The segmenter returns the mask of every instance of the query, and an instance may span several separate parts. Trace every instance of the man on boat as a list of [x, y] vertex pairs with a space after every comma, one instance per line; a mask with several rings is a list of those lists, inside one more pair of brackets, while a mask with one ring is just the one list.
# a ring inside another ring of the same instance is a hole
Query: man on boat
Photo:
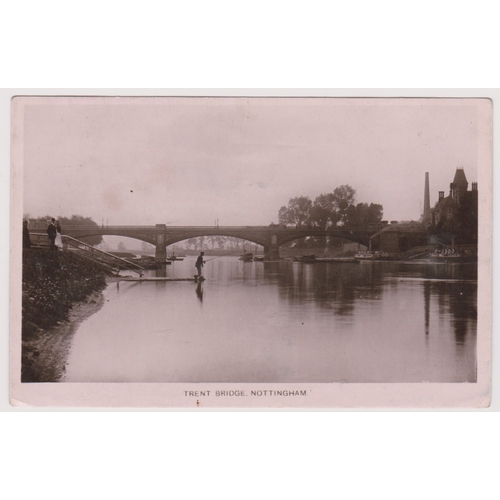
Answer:
[[203, 261], [204, 252], [202, 251], [198, 257], [196, 261], [195, 266], [197, 270], [198, 276], [199, 278], [201, 275], [201, 270], [205, 262]]

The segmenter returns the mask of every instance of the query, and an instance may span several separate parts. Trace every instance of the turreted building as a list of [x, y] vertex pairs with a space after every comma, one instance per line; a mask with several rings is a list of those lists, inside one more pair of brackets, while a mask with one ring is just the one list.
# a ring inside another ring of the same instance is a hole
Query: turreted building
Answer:
[[472, 182], [470, 192], [468, 189], [469, 184], [463, 168], [457, 168], [453, 181], [450, 185], [449, 195], [445, 198], [445, 191], [438, 191], [438, 200], [432, 210], [432, 232], [437, 235], [442, 237], [450, 243], [454, 240], [455, 243], [472, 244], [477, 243], [477, 226], [478, 208], [477, 209], [478, 198], [477, 182]]
[[414, 247], [432, 245], [477, 245], [478, 210], [477, 205], [478, 199], [477, 182], [471, 184], [472, 189], [468, 190], [469, 185], [463, 168], [457, 168], [453, 181], [450, 185], [450, 191], [448, 197], [444, 196], [444, 191], [439, 191], [438, 200], [433, 208], [430, 207], [429, 180], [429, 172], [425, 173], [424, 200], [424, 208], [421, 221], [398, 222], [393, 220], [390, 224], [382, 225], [382, 229], [370, 238], [370, 248], [392, 255], [405, 252]]

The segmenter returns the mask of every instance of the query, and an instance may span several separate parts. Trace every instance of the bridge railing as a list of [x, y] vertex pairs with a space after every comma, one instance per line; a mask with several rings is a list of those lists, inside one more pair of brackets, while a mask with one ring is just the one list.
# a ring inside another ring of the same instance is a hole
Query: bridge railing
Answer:
[[[80, 255], [95, 261], [114, 271], [123, 269], [138, 272], [142, 277], [144, 267], [112, 254], [96, 248], [84, 242], [67, 235], [61, 235], [63, 242], [63, 249], [69, 251], [78, 251]], [[39, 233], [30, 233], [30, 239], [33, 245], [46, 248], [50, 247], [50, 241], [47, 234]]]
[[105, 263], [114, 265], [120, 269], [124, 269], [137, 272], [142, 276], [144, 269], [144, 267], [112, 254], [96, 248], [86, 243], [67, 235], [62, 235], [63, 243], [65, 245], [65, 249], [73, 249], [82, 251], [90, 255], [93, 260], [104, 261]]
[[[170, 230], [191, 230], [195, 231], [222, 230], [233, 230], [238, 231], [247, 230], [270, 231], [301, 231], [303, 232], [312, 231], [356, 233], [373, 233], [378, 229], [353, 229], [338, 227], [329, 227], [327, 228], [315, 226], [309, 227], [278, 224], [280, 225], [267, 225], [263, 226], [259, 225], [221, 226], [216, 226], [212, 225], [208, 226], [199, 225], [187, 226], [183, 226], [165, 225], [166, 232]], [[106, 230], [115, 231], [155, 231], [158, 229], [156, 225], [98, 225], [94, 226], [76, 225], [65, 225], [62, 231], [81, 232], [101, 232]], [[42, 232], [46, 231], [47, 225], [43, 223], [31, 223], [29, 231]]]

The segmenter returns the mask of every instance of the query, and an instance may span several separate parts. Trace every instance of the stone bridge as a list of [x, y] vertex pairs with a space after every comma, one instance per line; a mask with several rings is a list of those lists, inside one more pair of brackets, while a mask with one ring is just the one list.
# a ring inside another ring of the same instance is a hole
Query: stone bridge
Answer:
[[326, 229], [314, 228], [288, 228], [281, 225], [259, 226], [168, 226], [164, 224], [157, 224], [153, 226], [63, 226], [63, 233], [78, 239], [97, 235], [120, 236], [132, 238], [147, 242], [156, 247], [155, 258], [159, 261], [165, 261], [167, 256], [166, 247], [181, 241], [202, 236], [225, 236], [238, 238], [250, 241], [263, 246], [266, 257], [271, 260], [278, 259], [280, 246], [291, 241], [311, 236], [326, 236], [342, 238], [368, 246], [370, 238], [377, 230], [350, 230], [335, 228]]

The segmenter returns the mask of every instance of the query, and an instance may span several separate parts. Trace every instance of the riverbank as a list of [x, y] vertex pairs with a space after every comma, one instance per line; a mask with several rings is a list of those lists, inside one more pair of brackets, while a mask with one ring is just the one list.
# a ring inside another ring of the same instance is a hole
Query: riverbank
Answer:
[[69, 351], [72, 337], [79, 323], [99, 309], [103, 303], [102, 291], [106, 285], [106, 272], [98, 265], [68, 252], [51, 252], [44, 250], [26, 250], [23, 255], [22, 308], [22, 359], [21, 382], [56, 382], [63, 376], [67, 355]]

